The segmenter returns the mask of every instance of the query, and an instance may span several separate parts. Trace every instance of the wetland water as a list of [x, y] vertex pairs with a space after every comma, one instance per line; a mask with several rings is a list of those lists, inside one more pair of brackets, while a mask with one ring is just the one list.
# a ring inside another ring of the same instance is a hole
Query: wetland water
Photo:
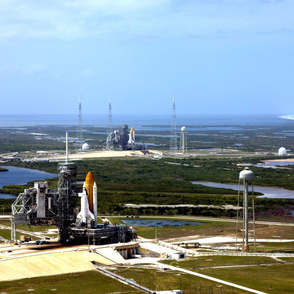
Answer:
[[[258, 196], [258, 198], [279, 198], [294, 199], [294, 191], [278, 188], [254, 186], [254, 190], [255, 192], [259, 192], [263, 194], [263, 196]], [[239, 191], [238, 190], [238, 185], [232, 184], [225, 184], [210, 182], [192, 181], [192, 184], [196, 184], [205, 186], [209, 187], [220, 188], [231, 189]]]
[[[11, 166], [0, 166], [9, 170], [7, 171], [0, 172], [0, 188], [4, 187], [3, 186], [12, 184], [16, 185], [20, 185], [25, 184], [30, 181], [35, 181], [47, 179], [52, 178], [54, 178], [58, 176], [58, 174], [54, 174], [41, 171], [37, 170], [17, 167]], [[16, 196], [8, 194], [0, 194], [0, 199], [11, 199], [16, 197]]]
[[179, 226], [192, 226], [205, 224], [203, 223], [197, 222], [169, 220], [159, 220], [141, 219], [124, 219], [122, 220], [125, 224], [135, 226], [155, 227], [160, 227]]

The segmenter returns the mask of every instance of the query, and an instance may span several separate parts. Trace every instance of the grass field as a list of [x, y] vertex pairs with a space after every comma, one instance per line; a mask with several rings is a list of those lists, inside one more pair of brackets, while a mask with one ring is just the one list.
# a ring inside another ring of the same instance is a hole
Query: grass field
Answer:
[[[11, 238], [11, 231], [7, 229], [0, 229], [0, 236], [1, 236], [7, 240], [10, 240]], [[1, 239], [0, 242], [1, 244]]]
[[119, 293], [140, 293], [135, 289], [103, 275], [96, 271], [88, 271], [90, 272], [76, 273], [63, 275], [26, 279], [10, 282], [0, 282], [0, 293], [13, 293], [18, 294], [31, 292], [40, 294], [47, 293], [61, 293], [84, 294], [90, 294], [95, 293], [100, 294], [108, 294], [116, 292]]
[[195, 258], [191, 258], [181, 261], [174, 260], [168, 261], [164, 261], [164, 263], [183, 268], [190, 270], [194, 270], [200, 268], [206, 268], [220, 266], [227, 266], [244, 265], [248, 265], [273, 264], [277, 264], [278, 261], [269, 257], [260, 257], [230, 256], [203, 256]]
[[[294, 287], [293, 281], [294, 277], [294, 264], [283, 264], [271, 258], [265, 257], [239, 257], [217, 256], [212, 257], [202, 257], [181, 261], [165, 261], [166, 263], [183, 268], [204, 274], [248, 287], [269, 293], [274, 293], [278, 294], [285, 293], [294, 293]], [[221, 266], [224, 268], [213, 268], [217, 266]], [[239, 265], [241, 267], [231, 267]]]
[[[39, 294], [46, 293], [77, 293], [88, 294], [95, 293], [99, 294], [128, 293], [143, 293], [137, 290], [108, 277], [106, 277], [95, 271], [81, 273], [39, 278], [25, 279], [14, 282], [0, 282], [0, 293], [26, 293], [32, 291]], [[119, 268], [113, 271], [126, 278], [134, 279], [139, 284], [150, 289], [159, 291], [177, 289], [183, 290], [183, 294], [188, 293], [194, 294], [198, 293], [231, 294], [244, 294], [248, 292], [239, 290], [203, 279], [178, 272], [164, 271], [152, 269], [132, 268]]]
[[211, 269], [206, 269], [199, 271], [204, 274], [205, 274], [228, 281], [256, 289], [267, 293], [278, 294], [290, 294], [294, 293], [294, 264], [278, 264], [276, 265], [266, 266], [262, 266], [233, 268]]

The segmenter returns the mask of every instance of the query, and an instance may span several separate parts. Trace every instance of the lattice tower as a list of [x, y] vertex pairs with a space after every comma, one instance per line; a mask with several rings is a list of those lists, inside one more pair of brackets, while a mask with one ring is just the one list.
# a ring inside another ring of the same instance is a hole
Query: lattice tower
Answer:
[[173, 103], [172, 120], [171, 129], [170, 144], [170, 148], [169, 152], [172, 156], [173, 155], [177, 152], [178, 149], [177, 144], [177, 140], [176, 123], [176, 114], [175, 99], [175, 95], [173, 95]]
[[111, 102], [111, 98], [109, 95], [109, 103], [108, 120], [107, 136], [106, 141], [106, 149], [109, 150], [111, 146], [110, 142], [111, 140], [111, 135], [113, 131], [112, 122], [112, 109]]
[[67, 162], [59, 164], [58, 192], [59, 196], [57, 201], [58, 207], [58, 217], [59, 239], [60, 242], [65, 242], [69, 237], [69, 231], [68, 229], [75, 220], [76, 216], [74, 210], [77, 204], [76, 183], [77, 167], [75, 163], [70, 163]]
[[78, 149], [80, 149], [82, 146], [83, 140], [84, 142], [83, 135], [83, 128], [82, 113], [81, 96], [80, 94], [79, 99], [79, 107], [78, 120], [77, 137], [77, 144], [76, 144]]

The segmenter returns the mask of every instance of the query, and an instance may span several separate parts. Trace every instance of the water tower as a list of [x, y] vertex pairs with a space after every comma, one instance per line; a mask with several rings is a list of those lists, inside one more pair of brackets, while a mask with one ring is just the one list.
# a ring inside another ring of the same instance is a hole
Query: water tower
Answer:
[[181, 149], [182, 153], [186, 153], [184, 152], [187, 151], [187, 135], [186, 128], [184, 125], [181, 129], [180, 138], [180, 151]]
[[[242, 171], [240, 172], [239, 177], [239, 187], [243, 187], [243, 200], [243, 251], [248, 253], [249, 249], [249, 217], [248, 213], [249, 199], [249, 189], [251, 183], [252, 201], [252, 213], [253, 221], [254, 243], [254, 247], [256, 251], [255, 230], [255, 225], [254, 204], [254, 198], [253, 179], [254, 175], [252, 171], [247, 167]], [[237, 213], [237, 221], [236, 240], [237, 242], [238, 222], [238, 212]], [[239, 200], [240, 190], [239, 188], [238, 199], [238, 210], [239, 212]]]

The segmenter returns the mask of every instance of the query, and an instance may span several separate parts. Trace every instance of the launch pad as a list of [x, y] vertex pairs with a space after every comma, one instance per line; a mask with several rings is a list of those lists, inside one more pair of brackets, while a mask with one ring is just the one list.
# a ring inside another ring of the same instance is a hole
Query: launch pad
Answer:
[[[47, 182], [35, 182], [33, 188], [25, 189], [23, 193], [20, 193], [12, 205], [11, 230], [11, 240], [16, 241], [16, 225], [20, 224], [39, 225], [57, 225], [59, 234], [59, 242], [63, 243], [94, 244], [103, 244], [125, 242], [133, 241], [137, 236], [135, 230], [130, 227], [123, 225], [112, 225], [108, 223], [101, 225], [97, 225], [97, 187], [91, 172], [89, 172], [84, 183], [82, 193], [78, 193], [76, 182], [77, 168], [76, 164], [67, 160], [67, 155], [65, 162], [59, 164], [59, 171], [58, 190], [50, 189]], [[81, 202], [81, 207], [79, 212], [78, 205], [78, 200], [80, 196]]]

